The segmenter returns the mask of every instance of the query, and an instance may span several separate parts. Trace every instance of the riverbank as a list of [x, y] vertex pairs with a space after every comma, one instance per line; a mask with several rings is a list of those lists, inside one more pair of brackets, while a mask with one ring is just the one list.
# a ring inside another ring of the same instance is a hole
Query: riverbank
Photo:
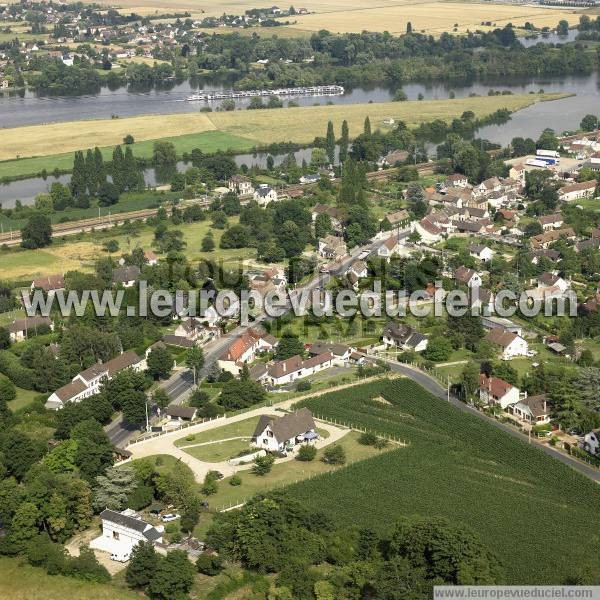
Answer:
[[197, 147], [205, 152], [226, 151], [247, 151], [256, 146], [287, 141], [302, 144], [311, 143], [315, 137], [323, 135], [330, 119], [339, 135], [343, 119], [348, 121], [351, 138], [362, 130], [364, 119], [369, 116], [373, 129], [391, 127], [383, 122], [404, 120], [410, 128], [424, 122], [439, 119], [448, 121], [471, 109], [477, 117], [486, 116], [502, 108], [515, 112], [541, 101], [557, 100], [571, 95], [564, 93], [472, 97], [449, 100], [368, 103], [348, 105], [318, 106], [189, 114], [148, 115], [143, 117], [78, 121], [4, 129], [2, 133], [3, 141], [0, 152], [0, 178], [34, 176], [45, 170], [50, 174], [56, 169], [69, 171], [73, 162], [73, 152], [90, 146], [90, 140], [102, 148], [105, 158], [110, 158], [113, 146], [121, 143], [125, 135], [132, 135], [136, 141], [132, 149], [138, 158], [149, 158], [152, 153], [152, 145], [158, 138], [171, 141], [180, 155]]

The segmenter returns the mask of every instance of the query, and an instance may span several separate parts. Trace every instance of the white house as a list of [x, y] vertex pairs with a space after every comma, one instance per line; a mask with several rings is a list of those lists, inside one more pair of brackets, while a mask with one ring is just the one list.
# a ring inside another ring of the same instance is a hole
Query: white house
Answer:
[[332, 343], [320, 341], [315, 341], [310, 347], [308, 351], [311, 356], [315, 356], [324, 355], [330, 352], [333, 355], [332, 364], [338, 366], [344, 366], [348, 364], [351, 358], [352, 354], [356, 352], [356, 348], [338, 343]]
[[41, 289], [47, 293], [49, 298], [57, 291], [65, 289], [65, 280], [63, 274], [57, 274], [33, 280], [31, 286], [31, 290], [37, 289]]
[[570, 282], [566, 280], [561, 277], [555, 272], [544, 272], [538, 276], [537, 281], [537, 288], [546, 288], [557, 287], [562, 293], [566, 292], [571, 286]]
[[284, 385], [316, 373], [329, 368], [333, 365], [334, 359], [332, 352], [326, 352], [321, 354], [312, 356], [304, 361], [298, 354], [282, 361], [274, 362], [267, 365], [266, 373], [260, 378], [264, 381], [274, 386]]
[[100, 514], [102, 521], [102, 534], [90, 542], [90, 548], [99, 550], [119, 556], [121, 560], [128, 560], [133, 549], [141, 542], [161, 543], [164, 530], [163, 526], [154, 526], [144, 521], [132, 510], [128, 509], [120, 513], [106, 508]]
[[36, 335], [38, 331], [38, 327], [42, 332], [45, 328], [54, 329], [54, 325], [52, 321], [49, 317], [39, 316], [33, 316], [15, 320], [6, 327], [9, 332], [11, 341], [14, 343], [25, 339], [31, 334]]
[[582, 445], [583, 449], [591, 454], [596, 456], [600, 456], [600, 428], [598, 428], [593, 430], [587, 434], [585, 434]]
[[252, 437], [252, 442], [254, 446], [273, 452], [281, 451], [294, 448], [296, 445], [318, 439], [315, 423], [311, 412], [305, 407], [295, 412], [287, 414], [282, 417], [274, 418], [267, 415], [261, 416]]
[[128, 351], [104, 363], [97, 363], [76, 375], [70, 383], [60, 388], [51, 394], [46, 402], [45, 407], [49, 409], [57, 410], [61, 408], [68, 402], [78, 402], [83, 399], [99, 393], [101, 385], [104, 381], [112, 378], [118, 373], [128, 368], [138, 371], [144, 370], [146, 366], [145, 361], [132, 351]]
[[476, 287], [480, 287], [482, 283], [481, 276], [475, 271], [466, 267], [464, 265], [457, 268], [455, 272], [455, 278], [457, 283], [465, 285], [470, 288]]
[[241, 175], [233, 175], [228, 182], [228, 187], [230, 191], [236, 193], [240, 195], [249, 195], [254, 193], [254, 189], [251, 182], [249, 178]]
[[397, 235], [392, 235], [379, 245], [376, 251], [377, 256], [384, 258], [389, 262], [390, 259], [393, 255], [398, 254], [402, 246]]
[[272, 188], [267, 184], [260, 184], [254, 192], [254, 199], [260, 206], [265, 206], [272, 202], [276, 202], [278, 200], [278, 196], [276, 190]]
[[563, 226], [564, 222], [564, 217], [559, 213], [555, 213], [550, 215], [543, 215], [539, 217], [538, 221], [542, 227], [543, 231], [550, 231], [554, 229], [558, 229]]
[[406, 350], [412, 350], [416, 352], [422, 352], [427, 348], [428, 342], [428, 338], [409, 325], [392, 322], [388, 322], [384, 327], [382, 335], [382, 339], [384, 344], [389, 347], [394, 346]]
[[455, 173], [447, 177], [445, 181], [445, 187], [448, 188], [455, 187], [466, 188], [468, 185], [468, 178], [464, 175], [459, 173]]
[[338, 259], [347, 255], [347, 247], [345, 242], [342, 237], [332, 235], [328, 235], [324, 238], [318, 240], [318, 254], [323, 257], [329, 259]]
[[520, 401], [520, 396], [519, 389], [513, 386], [507, 382], [499, 378], [493, 377], [488, 377], [484, 374], [480, 374], [479, 396], [481, 401], [485, 404], [492, 405], [498, 405], [505, 409], [510, 405], [515, 404]]
[[492, 258], [495, 252], [488, 247], [484, 245], [474, 245], [469, 245], [469, 250], [470, 256], [474, 257], [483, 262], [489, 262]]
[[498, 328], [493, 328], [488, 333], [485, 339], [501, 348], [500, 356], [502, 360], [510, 360], [513, 358], [520, 356], [527, 356], [529, 351], [528, 342], [523, 338], [515, 333]]
[[514, 404], [510, 409], [513, 414], [522, 421], [535, 425], [542, 425], [550, 422], [550, 410], [545, 395], [536, 395], [527, 397]]
[[563, 187], [558, 190], [559, 199], [563, 201], [571, 201], [586, 198], [593, 198], [597, 184], [597, 180], [592, 180], [568, 185]]
[[155, 253], [152, 250], [148, 250], [144, 252], [144, 254], [145, 260], [149, 266], [156, 266], [158, 263], [158, 259]]
[[411, 222], [411, 231], [418, 233], [423, 243], [428, 244], [436, 243], [442, 239], [443, 230], [428, 217], [424, 217], [421, 221], [415, 221]]
[[139, 267], [135, 266], [130, 266], [124, 267], [117, 268], [113, 270], [112, 280], [114, 285], [121, 285], [126, 288], [133, 287], [141, 274]]

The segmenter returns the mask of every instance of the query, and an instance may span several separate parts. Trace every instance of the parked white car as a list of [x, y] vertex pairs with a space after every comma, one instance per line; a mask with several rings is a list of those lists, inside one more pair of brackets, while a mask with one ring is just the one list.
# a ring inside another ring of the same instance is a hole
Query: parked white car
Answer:
[[130, 557], [130, 553], [122, 553], [116, 552], [118, 553], [112, 553], [110, 557], [113, 561], [121, 562], [125, 562], [129, 561]]
[[180, 514], [170, 513], [169, 514], [164, 515], [160, 518], [165, 523], [174, 521], [180, 518]]

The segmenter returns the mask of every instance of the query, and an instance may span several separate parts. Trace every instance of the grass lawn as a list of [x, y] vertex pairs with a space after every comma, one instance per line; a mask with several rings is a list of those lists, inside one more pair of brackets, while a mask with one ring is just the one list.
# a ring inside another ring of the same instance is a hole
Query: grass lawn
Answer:
[[175, 446], [182, 448], [189, 445], [236, 437], [245, 437], [250, 438], [254, 432], [259, 419], [259, 417], [254, 417], [228, 424], [220, 427], [182, 437], [175, 441]]
[[[37, 172], [44, 168], [50, 171], [58, 166], [56, 154], [62, 155], [62, 168], [72, 168], [72, 157], [65, 153], [89, 147], [91, 139], [99, 147], [113, 146], [121, 143], [124, 136], [130, 133], [137, 140], [133, 152], [146, 157], [151, 153], [152, 140], [157, 139], [157, 133], [175, 144], [179, 152], [202, 146], [202, 140], [211, 147], [246, 149], [253, 145], [287, 141], [310, 143], [317, 136], [322, 136], [330, 119], [338, 132], [344, 119], [348, 121], [351, 136], [362, 130], [365, 117], [369, 116], [374, 128], [382, 127], [384, 119], [391, 117], [413, 126], [438, 118], [448, 120], [458, 117], [466, 110], [472, 110], [478, 118], [504, 107], [514, 112], [538, 101], [565, 97], [560, 94], [526, 95], [480, 97], [446, 100], [372, 103], [299, 107], [257, 111], [240, 110], [225, 112], [154, 115], [118, 119], [90, 120], [10, 128], [3, 131], [3, 143], [0, 149], [0, 160], [11, 161], [0, 165], [0, 176]], [[27, 165], [15, 164], [14, 159], [41, 155], [48, 156], [47, 160]], [[210, 132], [203, 137], [197, 135]]]
[[[243, 482], [238, 486], [229, 485], [230, 478], [223, 479], [218, 486], [218, 492], [208, 498], [211, 508], [217, 509], [242, 502], [250, 498], [257, 493], [266, 491], [320, 475], [340, 470], [340, 467], [328, 465], [321, 461], [324, 449], [320, 449], [314, 461], [308, 462], [293, 460], [287, 461], [273, 466], [271, 472], [264, 476], [257, 476], [246, 470], [238, 472]], [[370, 446], [366, 446], [358, 443], [360, 433], [351, 431], [338, 442], [346, 451], [347, 465], [386, 452], [386, 450], [378, 450]], [[390, 449], [395, 447], [390, 445]]]
[[248, 453], [252, 452], [250, 445], [250, 437], [243, 437], [245, 438], [212, 443], [202, 446], [184, 447], [185, 452], [198, 459], [203, 461], [216, 463], [225, 461], [239, 455], [244, 451]]
[[49, 577], [43, 569], [30, 566], [20, 559], [0, 556], [0, 598], [15, 600], [30, 600], [42, 597], [46, 600], [62, 600], [69, 598], [80, 600], [140, 600], [140, 595], [131, 591], [109, 584], [99, 584], [87, 582], [59, 575]]

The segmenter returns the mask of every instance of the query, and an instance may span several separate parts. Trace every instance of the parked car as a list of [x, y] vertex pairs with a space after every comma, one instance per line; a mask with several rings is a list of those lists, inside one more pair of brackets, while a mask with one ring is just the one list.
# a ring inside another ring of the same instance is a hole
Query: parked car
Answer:
[[161, 519], [164, 522], [171, 522], [176, 520], [180, 518], [180, 514], [171, 513], [169, 513], [162, 516]]
[[119, 552], [115, 552], [117, 553], [112, 553], [110, 557], [112, 561], [122, 562], [126, 562], [130, 559], [130, 555], [129, 553]]

